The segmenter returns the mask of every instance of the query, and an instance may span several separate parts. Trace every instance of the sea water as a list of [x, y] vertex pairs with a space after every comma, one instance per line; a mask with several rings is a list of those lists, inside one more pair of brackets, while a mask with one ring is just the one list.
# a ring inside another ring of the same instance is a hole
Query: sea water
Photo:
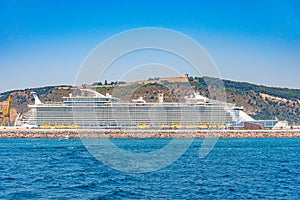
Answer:
[[[63, 140], [55, 139], [0, 139], [0, 199], [47, 199], [51, 198], [60, 199], [160, 199], [164, 198], [171, 199], [243, 199], [247, 198], [284, 199], [300, 199], [300, 139], [219, 139], [208, 155], [203, 158], [198, 158], [203, 139], [195, 139], [186, 152], [174, 162], [158, 170], [147, 173], [137, 173], [131, 174], [116, 170], [101, 163], [90, 154], [82, 143], [80, 139]], [[126, 151], [139, 152], [153, 152], [167, 145], [172, 139], [112, 139], [112, 143]]]

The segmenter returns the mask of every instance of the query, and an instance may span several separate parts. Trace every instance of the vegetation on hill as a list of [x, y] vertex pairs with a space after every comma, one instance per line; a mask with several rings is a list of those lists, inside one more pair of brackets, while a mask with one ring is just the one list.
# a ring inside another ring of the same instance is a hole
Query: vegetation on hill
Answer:
[[286, 120], [291, 124], [300, 124], [300, 90], [294, 89], [269, 87], [242, 82], [238, 82], [227, 80], [220, 80], [216, 78], [206, 77], [190, 77], [190, 83], [170, 83], [166, 81], [159, 84], [157, 83], [149, 83], [145, 85], [137, 84], [122, 87], [112, 84], [109, 87], [98, 85], [97, 91], [104, 94], [109, 93], [121, 98], [126, 96], [126, 99], [136, 99], [141, 95], [147, 102], [153, 102], [157, 101], [157, 93], [164, 93], [165, 101], [168, 102], [176, 102], [183, 99], [183, 97], [193, 94], [193, 92], [197, 91], [201, 94], [213, 99], [213, 94], [209, 94], [209, 91], [213, 91], [209, 87], [213, 86], [222, 87], [224, 88], [227, 102], [243, 107], [245, 112], [256, 119], [262, 119], [266, 120], [271, 119]]
[[[272, 119], [287, 120], [291, 124], [300, 124], [300, 90], [298, 89], [278, 88], [274, 87], [270, 87], [242, 82], [238, 82], [227, 80], [223, 80], [224, 87], [226, 92], [227, 100], [229, 102], [234, 103], [238, 106], [243, 106], [246, 112], [256, 119]], [[205, 78], [194, 78], [199, 81], [194, 83], [200, 88], [207, 88], [206, 84], [204, 80], [212, 81], [216, 78], [203, 77]]]
[[[11, 117], [11, 121], [14, 121], [18, 114], [19, 113], [24, 113], [26, 114], [28, 110], [28, 106], [26, 105], [34, 104], [34, 100], [33, 95], [30, 93], [35, 91], [43, 103], [52, 102], [61, 102], [63, 98], [61, 97], [66, 96], [71, 92], [71, 87], [69, 86], [46, 86], [48, 87], [34, 88], [22, 90], [17, 90], [5, 92], [0, 94], [0, 102], [8, 101], [7, 100], [9, 94], [13, 94], [12, 99]], [[0, 110], [1, 112], [1, 107]]]
[[[157, 102], [158, 93], [163, 93], [166, 102], [175, 102], [182, 101], [184, 97], [193, 94], [196, 90], [201, 94], [213, 99], [213, 95], [209, 93], [211, 85], [219, 84], [223, 84], [227, 102], [233, 103], [239, 106], [243, 106], [246, 113], [256, 119], [272, 119], [287, 120], [291, 125], [296, 124], [300, 124], [300, 90], [296, 89], [280, 88], [271, 87], [227, 80], [220, 81], [219, 79], [207, 77], [190, 77], [190, 83], [171, 83], [164, 81], [159, 83], [137, 84], [131, 84], [119, 85], [114, 82], [107, 84], [98, 83], [93, 86], [99, 92], [103, 94], [108, 93], [120, 98], [124, 101], [129, 101], [142, 96], [147, 102]], [[36, 91], [42, 102], [61, 102], [63, 96], [68, 96], [68, 94], [72, 92], [72, 88], [68, 86], [63, 87], [59, 86], [51, 86], [47, 87], [37, 88], [32, 89], [18, 90], [6, 92], [0, 94], [0, 102], [6, 101], [9, 94], [13, 92], [13, 100], [12, 109], [17, 113], [26, 113], [28, 110], [27, 104], [34, 104], [33, 96], [29, 94], [33, 91]]]

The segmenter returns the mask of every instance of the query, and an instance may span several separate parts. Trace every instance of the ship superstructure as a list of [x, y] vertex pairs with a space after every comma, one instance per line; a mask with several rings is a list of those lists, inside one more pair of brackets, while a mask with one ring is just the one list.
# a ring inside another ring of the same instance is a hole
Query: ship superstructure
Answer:
[[239, 117], [240, 109], [231, 104], [223, 102], [211, 101], [207, 98], [197, 94], [185, 98], [185, 102], [177, 103], [167, 103], [163, 101], [163, 95], [159, 93], [157, 103], [148, 103], [142, 98], [135, 99], [127, 103], [121, 102], [121, 99], [112, 96], [108, 94], [104, 95], [90, 89], [80, 89], [76, 95], [72, 94], [64, 98], [62, 103], [56, 104], [45, 104], [41, 102], [36, 94], [33, 94], [35, 101], [35, 105], [29, 105], [30, 111], [23, 120], [23, 123], [29, 124], [44, 128], [56, 127], [57, 128], [129, 128], [127, 129], [142, 128], [171, 129], [182, 128], [205, 129], [213, 127], [216, 128], [222, 128], [234, 121], [238, 121]]

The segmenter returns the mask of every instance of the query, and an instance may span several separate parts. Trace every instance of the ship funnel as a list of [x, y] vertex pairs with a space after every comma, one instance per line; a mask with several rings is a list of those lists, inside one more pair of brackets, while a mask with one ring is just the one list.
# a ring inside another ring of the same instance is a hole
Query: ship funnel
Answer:
[[38, 97], [36, 93], [37, 92], [31, 92], [31, 93], [33, 96], [35, 100], [35, 104], [38, 105], [38, 104], [42, 104], [42, 103]]

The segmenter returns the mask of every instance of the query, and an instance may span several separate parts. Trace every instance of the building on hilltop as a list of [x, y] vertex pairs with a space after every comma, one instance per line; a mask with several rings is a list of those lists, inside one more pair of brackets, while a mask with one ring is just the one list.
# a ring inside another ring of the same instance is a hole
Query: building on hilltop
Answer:
[[[162, 84], [163, 82], [176, 83], [176, 82], [181, 83], [188, 83], [190, 78], [188, 74], [184, 74], [184, 76], [182, 77], [176, 77], [162, 78], [158, 78], [146, 80], [141, 80], [134, 82], [123, 83], [116, 84], [119, 86], [128, 86], [136, 84], [148, 84], [155, 83]], [[98, 85], [92, 85], [88, 87], [87, 86], [85, 83], [83, 86], [83, 88], [96, 88], [100, 86]], [[114, 85], [101, 85], [101, 87], [111, 87]]]
[[186, 74], [182, 77], [175, 77], [163, 78], [159, 78], [148, 80], [142, 80], [134, 82], [124, 83], [126, 84], [120, 84], [120, 86], [126, 86], [136, 84], [143, 84], [156, 83], [160, 84], [164, 82], [168, 82], [172, 83], [179, 82], [177, 83], [189, 82], [189, 76], [190, 75]]
[[189, 82], [189, 75], [187, 74], [185, 74], [184, 77], [177, 77], [163, 78], [158, 78], [158, 80], [156, 81], [161, 82], [165, 81], [172, 82]]

